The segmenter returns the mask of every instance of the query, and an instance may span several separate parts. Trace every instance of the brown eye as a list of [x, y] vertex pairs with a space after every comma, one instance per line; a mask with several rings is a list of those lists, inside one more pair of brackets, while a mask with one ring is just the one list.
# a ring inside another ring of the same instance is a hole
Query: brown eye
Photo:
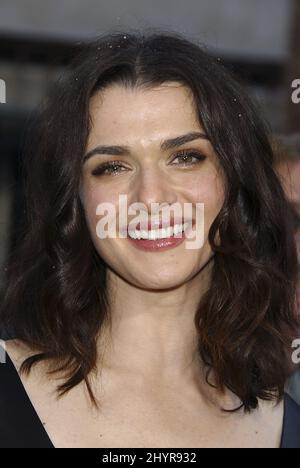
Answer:
[[177, 153], [177, 154], [173, 161], [178, 159], [182, 162], [179, 163], [174, 165], [192, 166], [199, 163], [204, 161], [207, 157], [200, 153], [195, 151], [190, 151], [184, 150], [179, 153]]
[[126, 169], [125, 167], [118, 163], [114, 162], [112, 163], [105, 163], [98, 166], [92, 171], [92, 175], [96, 176], [105, 175], [116, 175], [120, 172], [123, 172], [122, 169]]

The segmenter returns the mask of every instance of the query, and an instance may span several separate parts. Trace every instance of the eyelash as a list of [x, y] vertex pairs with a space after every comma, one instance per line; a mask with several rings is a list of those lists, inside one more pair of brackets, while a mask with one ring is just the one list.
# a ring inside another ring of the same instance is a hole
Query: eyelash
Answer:
[[[119, 161], [115, 161], [111, 162], [107, 162], [102, 164], [98, 166], [92, 171], [92, 175], [96, 176], [107, 175], [118, 175], [119, 171], [115, 171], [116, 167], [117, 168], [123, 167]], [[189, 156], [195, 157], [198, 161], [191, 163], [175, 164], [176, 165], [182, 165], [185, 167], [193, 166], [202, 162], [206, 159], [206, 156], [197, 151], [181, 150], [183, 151], [178, 152], [173, 160], [173, 161], [179, 157], [191, 157]], [[105, 173], [106, 170], [109, 173]]]

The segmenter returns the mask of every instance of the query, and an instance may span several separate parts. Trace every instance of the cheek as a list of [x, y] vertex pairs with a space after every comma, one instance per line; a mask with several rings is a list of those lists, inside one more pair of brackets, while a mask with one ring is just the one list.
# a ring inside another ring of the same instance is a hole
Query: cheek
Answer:
[[199, 203], [204, 203], [205, 223], [207, 225], [211, 225], [214, 220], [221, 209], [224, 201], [224, 187], [222, 178], [217, 174], [208, 174], [204, 176], [194, 177], [189, 184], [189, 188], [187, 192], [190, 200], [192, 200], [194, 204]]
[[114, 191], [112, 193], [108, 190], [103, 188], [103, 186], [90, 185], [90, 186], [84, 188], [83, 193], [83, 204], [87, 221], [89, 228], [95, 232], [96, 227], [97, 223], [102, 216], [97, 215], [96, 213], [98, 205], [103, 203], [112, 205], [113, 211], [118, 212], [117, 207], [119, 199], [119, 194]]

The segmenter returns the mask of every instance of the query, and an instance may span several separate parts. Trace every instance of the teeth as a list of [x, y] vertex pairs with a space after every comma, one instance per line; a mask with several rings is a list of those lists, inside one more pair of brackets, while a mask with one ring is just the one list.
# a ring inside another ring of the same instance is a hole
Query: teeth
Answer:
[[128, 233], [131, 238], [140, 240], [141, 239], [154, 240], [172, 237], [174, 235], [176, 235], [185, 230], [189, 225], [189, 223], [185, 223], [183, 224], [177, 224], [173, 227], [164, 228], [160, 229], [147, 231], [143, 230], [142, 231], [138, 230], [130, 231]]

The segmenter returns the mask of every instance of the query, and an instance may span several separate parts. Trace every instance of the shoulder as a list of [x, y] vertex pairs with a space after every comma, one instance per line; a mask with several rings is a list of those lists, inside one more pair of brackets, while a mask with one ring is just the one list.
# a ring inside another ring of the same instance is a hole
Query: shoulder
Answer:
[[[27, 393], [35, 395], [38, 389], [55, 393], [59, 381], [64, 382], [64, 374], [59, 372], [57, 369], [57, 363], [49, 359], [38, 361], [31, 367], [29, 372], [21, 372], [21, 365], [29, 357], [43, 353], [40, 349], [35, 349], [19, 339], [11, 339], [6, 341], [2, 341], [2, 354], [4, 354], [5, 362], [4, 366], [0, 366], [0, 387], [4, 385], [2, 377], [6, 377], [9, 380], [16, 380], [26, 389]], [[52, 372], [56, 373], [55, 378], [49, 377]]]
[[300, 407], [296, 401], [289, 395], [285, 393], [285, 411], [283, 431], [282, 440], [282, 448], [300, 448]]
[[282, 442], [282, 448], [300, 448], [300, 371], [294, 373], [287, 383], [285, 397], [285, 409], [284, 426]]
[[300, 442], [300, 371], [296, 371], [289, 379], [286, 384], [285, 393], [285, 418], [288, 423], [292, 420], [292, 423], [297, 425], [299, 440]]
[[16, 368], [18, 370], [24, 360], [34, 354], [33, 350], [28, 347], [25, 343], [20, 340], [16, 339], [5, 340], [7, 341], [2, 340], [1, 343], [3, 349], [4, 355], [9, 358]]
[[18, 428], [22, 422], [28, 420], [26, 417], [26, 411], [28, 407], [25, 394], [15, 365], [17, 365], [17, 354], [14, 350], [14, 345], [10, 342], [0, 341], [1, 351], [0, 378], [0, 447], [11, 447], [14, 442], [21, 439], [21, 435], [18, 431]]
[[[23, 361], [33, 353], [24, 343], [17, 340], [10, 340], [0, 343], [2, 355], [5, 359], [1, 361], [0, 368], [0, 448], [10, 448], [49, 447], [49, 442], [45, 434], [42, 430], [41, 424], [28, 395], [19, 374], [19, 368]], [[30, 378], [28, 383], [26, 379], [26, 386], [27, 390], [33, 388], [34, 381]]]
[[29, 370], [27, 368], [21, 370], [21, 366], [25, 360], [32, 356], [41, 354], [41, 350], [34, 349], [19, 339], [14, 339], [2, 342], [2, 353], [4, 357], [3, 364], [0, 365], [0, 397], [6, 393], [6, 399], [11, 397], [8, 388], [14, 386], [16, 390], [12, 393], [19, 398], [20, 394], [28, 396], [33, 396], [35, 400], [39, 400], [41, 395], [51, 393], [55, 394], [60, 376], [56, 375], [54, 379], [48, 374], [55, 370], [55, 364], [46, 360], [42, 360], [34, 363]]
[[14, 398], [20, 389], [19, 369], [24, 359], [30, 355], [29, 349], [27, 347], [17, 340], [9, 340], [7, 341], [1, 340], [0, 345], [1, 358], [0, 371], [0, 393], [2, 405], [10, 399]]
[[[11, 340], [2, 341], [3, 352], [7, 359], [5, 359], [13, 364], [17, 372], [19, 372], [21, 365], [24, 361], [30, 357], [41, 353], [40, 349], [35, 349], [27, 344], [21, 340], [17, 339], [9, 339]], [[49, 369], [52, 369], [50, 362], [40, 361], [35, 365], [31, 368], [30, 373], [31, 379], [35, 376], [41, 376], [46, 374]], [[23, 377], [25, 380], [26, 376]]]
[[[285, 407], [287, 416], [297, 423], [297, 426], [300, 432], [300, 406], [296, 400], [293, 397], [286, 393], [285, 396]], [[300, 433], [299, 431], [299, 435], [300, 437]]]
[[287, 384], [287, 392], [300, 406], [300, 371], [299, 371], [297, 372], [296, 372], [292, 375]]
[[12, 340], [2, 341], [1, 344], [2, 351], [1, 352], [2, 356], [0, 368], [0, 392], [3, 397], [3, 392], [7, 392], [7, 387], [14, 385], [18, 390], [23, 391], [23, 387], [30, 391], [34, 387], [43, 383], [47, 380], [49, 387], [49, 378], [46, 379], [47, 371], [46, 363], [42, 362], [35, 365], [30, 369], [30, 373], [21, 373], [20, 369], [23, 362], [28, 358], [40, 352], [38, 350], [34, 350], [21, 340], [17, 339]]

